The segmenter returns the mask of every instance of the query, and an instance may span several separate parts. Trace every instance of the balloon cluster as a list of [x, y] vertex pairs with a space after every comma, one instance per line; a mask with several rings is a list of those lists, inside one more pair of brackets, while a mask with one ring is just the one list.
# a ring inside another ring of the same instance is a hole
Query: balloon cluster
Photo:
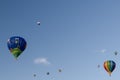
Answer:
[[[104, 60], [103, 66], [105, 70], [106, 70], [109, 75], [110, 77], [113, 71], [114, 71], [116, 67], [116, 63], [112, 60], [106, 60], [105, 62]], [[118, 53], [116, 50], [114, 53], [115, 57]], [[100, 65], [97, 65], [98, 68], [100, 68]]]
[[[62, 69], [58, 69], [58, 72], [61, 73], [62, 71]], [[46, 75], [50, 75], [50, 72], [46, 72]], [[37, 75], [38, 74], [33, 74], [33, 77], [36, 77]]]
[[[8, 48], [14, 57], [17, 59], [25, 49], [27, 44], [27, 43], [24, 38], [23, 38], [19, 36], [12, 36], [14, 37], [10, 37], [7, 42]], [[39, 25], [42, 23], [39, 21], [36, 22], [38, 26]]]
[[[7, 44], [8, 48], [11, 53], [15, 58], [17, 61], [18, 58], [26, 48], [27, 44], [26, 40], [22, 37], [18, 36], [13, 36], [9, 38], [7, 42]], [[62, 69], [58, 69], [58, 72], [62, 72]], [[46, 72], [46, 75], [50, 75], [50, 72]], [[33, 77], [37, 77], [37, 74], [33, 74]], [[38, 20], [37, 25], [40, 25], [40, 21], [39, 22]]]

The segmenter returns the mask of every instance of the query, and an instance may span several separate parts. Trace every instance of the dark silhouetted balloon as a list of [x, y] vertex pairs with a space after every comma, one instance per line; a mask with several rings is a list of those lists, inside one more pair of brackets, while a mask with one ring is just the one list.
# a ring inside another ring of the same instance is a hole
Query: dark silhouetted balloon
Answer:
[[33, 74], [34, 77], [36, 77], [36, 74]]
[[62, 72], [62, 69], [59, 69], [58, 72]]
[[114, 54], [117, 55], [118, 53], [119, 52], [115, 51]]
[[48, 72], [45, 74], [49, 75], [51, 73]]
[[100, 68], [100, 65], [96, 66], [99, 68]]

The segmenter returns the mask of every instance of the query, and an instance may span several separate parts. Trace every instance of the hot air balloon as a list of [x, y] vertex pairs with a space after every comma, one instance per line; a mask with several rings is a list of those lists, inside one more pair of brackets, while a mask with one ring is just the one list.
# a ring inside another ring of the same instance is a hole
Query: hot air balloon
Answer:
[[40, 21], [39, 22], [38, 20], [37, 25], [40, 25]]
[[51, 73], [48, 72], [45, 74], [49, 75]]
[[106, 62], [105, 60], [103, 67], [104, 65], [104, 68], [108, 73], [111, 77], [111, 74], [115, 68], [116, 67], [116, 63], [115, 62], [111, 60], [107, 60]]
[[34, 77], [36, 77], [36, 74], [33, 74]]
[[117, 55], [118, 53], [119, 52], [115, 51], [114, 54]]
[[62, 72], [62, 69], [59, 69], [58, 72]]
[[100, 65], [97, 65], [98, 68], [100, 68]]
[[24, 38], [17, 36], [12, 36], [14, 37], [10, 37], [7, 42], [7, 44], [8, 48], [15, 58], [17, 59], [25, 49], [27, 44]]

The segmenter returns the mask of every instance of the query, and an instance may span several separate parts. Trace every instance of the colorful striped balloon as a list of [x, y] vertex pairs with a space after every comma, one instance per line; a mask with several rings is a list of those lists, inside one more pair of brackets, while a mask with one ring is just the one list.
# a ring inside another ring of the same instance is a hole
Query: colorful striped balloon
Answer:
[[116, 63], [115, 62], [111, 60], [107, 60], [106, 62], [105, 60], [103, 67], [104, 65], [104, 68], [108, 73], [111, 77], [111, 74], [115, 68], [116, 67]]

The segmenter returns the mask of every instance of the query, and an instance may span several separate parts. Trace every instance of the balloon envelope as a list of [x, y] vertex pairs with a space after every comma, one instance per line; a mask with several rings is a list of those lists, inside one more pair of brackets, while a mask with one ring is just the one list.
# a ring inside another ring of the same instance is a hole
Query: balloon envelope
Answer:
[[57, 70], [60, 72], [62, 72], [62, 69]]
[[17, 59], [20, 55], [25, 49], [27, 44], [24, 38], [17, 36], [12, 36], [14, 37], [10, 37], [8, 40], [7, 44], [8, 48], [15, 58]]
[[45, 74], [49, 75], [51, 73], [48, 72]]
[[117, 55], [118, 53], [119, 52], [115, 51], [114, 54]]
[[37, 25], [40, 25], [40, 22], [38, 20]]
[[36, 74], [33, 74], [34, 77], [36, 77]]
[[111, 77], [111, 74], [115, 68], [116, 67], [116, 63], [115, 62], [111, 60], [107, 60], [106, 62], [105, 60], [103, 67], [104, 65], [104, 68], [108, 73]]
[[100, 65], [96, 66], [99, 68], [100, 68]]

